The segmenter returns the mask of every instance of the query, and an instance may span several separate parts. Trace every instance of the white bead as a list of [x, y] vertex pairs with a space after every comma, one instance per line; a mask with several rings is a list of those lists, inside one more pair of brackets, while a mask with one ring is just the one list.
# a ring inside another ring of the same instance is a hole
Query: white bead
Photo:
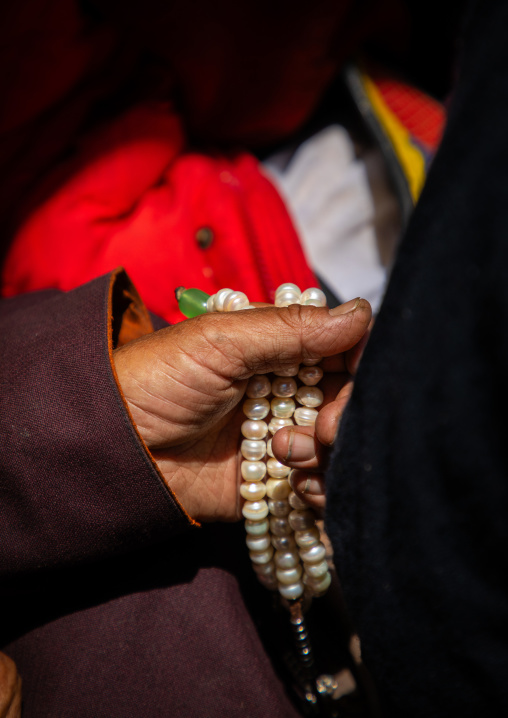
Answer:
[[305, 575], [304, 580], [307, 585], [311, 588], [314, 595], [322, 595], [329, 587], [331, 583], [331, 576], [329, 572], [321, 578], [313, 578]]
[[240, 310], [245, 310], [256, 309], [256, 306], [254, 305], [249, 304], [248, 306], [242, 307], [241, 306]]
[[290, 535], [280, 536], [276, 536], [272, 535], [271, 539], [273, 547], [278, 551], [282, 552], [293, 551], [296, 549], [296, 543], [293, 535], [291, 533]]
[[270, 406], [271, 406], [271, 411], [273, 416], [279, 418], [290, 418], [293, 414], [295, 410], [296, 406], [295, 401], [291, 398], [281, 398], [277, 397], [277, 398], [272, 399]]
[[313, 546], [306, 548], [300, 548], [300, 556], [302, 560], [306, 563], [317, 563], [322, 562], [326, 555], [326, 550], [323, 544], [320, 543]]
[[267, 443], [266, 446], [266, 451], [268, 455], [270, 458], [274, 458], [274, 455], [272, 449], [272, 438], [270, 438]]
[[296, 397], [297, 401], [306, 407], [311, 408], [315, 408], [319, 406], [323, 403], [323, 392], [316, 386], [302, 386], [297, 390]]
[[269, 562], [262, 564], [257, 563], [253, 563], [253, 568], [257, 575], [260, 576], [271, 577], [275, 578], [275, 565], [273, 561], [269, 561]]
[[270, 547], [263, 551], [250, 551], [249, 554], [251, 560], [253, 564], [265, 564], [270, 562], [272, 558], [273, 554], [273, 546], [268, 546]]
[[262, 421], [251, 420], [247, 420], [242, 423], [241, 430], [242, 435], [247, 439], [252, 440], [261, 440], [265, 438], [268, 432], [268, 426], [266, 422]]
[[258, 501], [264, 498], [266, 494], [266, 485], [261, 481], [257, 482], [252, 482], [242, 483], [240, 487], [240, 494], [245, 500], [250, 501]]
[[292, 365], [273, 372], [276, 377], [292, 377], [297, 375], [299, 370], [299, 365]]
[[244, 523], [245, 529], [247, 533], [253, 536], [257, 536], [265, 534], [269, 531], [269, 522], [267, 518], [260, 520], [251, 520], [247, 519]]
[[274, 458], [270, 458], [267, 462], [267, 471], [269, 476], [273, 478], [285, 478], [290, 475], [291, 469]]
[[252, 399], [246, 399], [243, 404], [243, 411], [247, 418], [254, 420], [262, 420], [267, 416], [270, 410], [270, 403], [264, 398], [258, 398]]
[[275, 295], [276, 296], [286, 291], [292, 291], [297, 294], [299, 295], [301, 294], [301, 290], [296, 284], [292, 283], [284, 283], [280, 285], [276, 288]]
[[281, 537], [291, 535], [292, 531], [291, 527], [287, 518], [277, 517], [272, 516], [270, 519], [270, 530], [273, 535]]
[[299, 304], [300, 294], [296, 292], [291, 290], [287, 290], [276, 295], [274, 302], [275, 306], [279, 308], [288, 306], [292, 304]]
[[307, 548], [315, 545], [320, 544], [320, 533], [318, 527], [314, 527], [307, 530], [295, 531], [294, 537], [296, 542], [300, 548]]
[[286, 585], [290, 585], [295, 583], [301, 578], [302, 574], [302, 567], [300, 564], [292, 568], [284, 569], [276, 568], [276, 572], [277, 580], [282, 584]]
[[320, 562], [312, 564], [304, 564], [304, 570], [307, 575], [313, 578], [320, 578], [324, 576], [328, 571], [328, 563], [324, 560]]
[[309, 509], [305, 510], [293, 510], [289, 515], [288, 519], [290, 524], [294, 531], [301, 531], [313, 528], [315, 525], [316, 517], [313, 511]]
[[284, 569], [288, 569], [293, 568], [300, 565], [300, 558], [297, 552], [293, 550], [294, 551], [276, 551], [274, 557], [274, 561], [277, 568]]
[[268, 378], [264, 375], [254, 375], [249, 381], [247, 386], [246, 393], [247, 397], [252, 398], [260, 398], [268, 396], [271, 392], [271, 383]]
[[242, 292], [237, 291], [231, 293], [225, 297], [223, 307], [223, 311], [230, 312], [240, 310], [246, 308], [250, 303], [248, 297]]
[[252, 482], [258, 482], [262, 480], [266, 474], [266, 464], [261, 461], [245, 461], [247, 460], [241, 462], [241, 473], [242, 477], [245, 481]]
[[304, 407], [300, 407], [295, 410], [294, 419], [297, 424], [301, 426], [312, 426], [315, 424], [318, 414], [317, 410], [310, 408]]
[[244, 439], [241, 444], [241, 453], [244, 458], [249, 461], [259, 461], [265, 457], [266, 453], [266, 445], [264, 441], [261, 441]]
[[303, 594], [304, 588], [303, 583], [300, 581], [296, 583], [291, 585], [279, 584], [279, 590], [280, 594], [285, 598], [289, 600], [293, 600], [299, 598]]
[[308, 505], [293, 492], [288, 496], [288, 502], [291, 508], [299, 510], [306, 509], [308, 508]]
[[229, 288], [223, 288], [217, 292], [214, 296], [214, 310], [220, 312], [224, 311], [223, 307], [226, 297], [233, 291]]
[[297, 390], [297, 386], [296, 382], [293, 378], [289, 377], [280, 376], [275, 378], [272, 382], [271, 386], [271, 390], [274, 396], [284, 398], [290, 397], [295, 395]]
[[207, 301], [206, 308], [207, 308], [207, 312], [210, 313], [215, 311], [214, 301], [216, 296], [215, 294], [211, 295], [210, 295]]
[[323, 371], [320, 367], [316, 366], [305, 366], [300, 369], [298, 374], [298, 378], [307, 386], [314, 386], [322, 379], [323, 375]]
[[286, 479], [277, 479], [269, 478], [266, 482], [266, 489], [268, 497], [271, 499], [279, 500], [287, 498], [291, 490], [289, 483]]
[[259, 536], [251, 536], [247, 535], [246, 539], [246, 543], [248, 547], [251, 551], [266, 551], [271, 544], [270, 536], [267, 532], [263, 535]]
[[319, 307], [325, 307], [327, 303], [325, 294], [321, 289], [317, 288], [308, 288], [301, 293], [300, 300], [300, 305], [311, 305]]
[[275, 434], [279, 430], [287, 426], [294, 426], [292, 419], [278, 418], [272, 418], [268, 426], [270, 433]]
[[274, 516], [285, 517], [291, 512], [291, 508], [287, 500], [283, 500], [269, 499], [268, 503], [270, 514]]
[[268, 506], [265, 500], [261, 500], [259, 501], [246, 501], [242, 509], [242, 513], [245, 518], [253, 520], [257, 520], [265, 518], [269, 514]]

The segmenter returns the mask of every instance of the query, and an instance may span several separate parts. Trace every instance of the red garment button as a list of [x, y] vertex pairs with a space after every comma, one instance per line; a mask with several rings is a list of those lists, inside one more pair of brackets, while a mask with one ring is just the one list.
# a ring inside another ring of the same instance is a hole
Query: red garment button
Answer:
[[209, 248], [213, 241], [214, 237], [213, 231], [208, 227], [202, 227], [197, 230], [195, 237], [198, 245], [201, 249], [205, 249]]

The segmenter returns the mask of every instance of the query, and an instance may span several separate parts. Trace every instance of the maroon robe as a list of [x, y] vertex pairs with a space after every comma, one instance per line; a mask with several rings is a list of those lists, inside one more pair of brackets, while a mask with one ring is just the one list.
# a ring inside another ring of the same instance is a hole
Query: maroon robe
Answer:
[[[111, 369], [109, 344], [121, 333], [119, 317], [137, 320], [140, 333], [149, 328], [141, 311], [134, 313], [125, 292], [127, 281], [124, 274], [101, 278], [68, 293], [44, 292], [6, 300], [0, 305], [0, 329], [3, 351], [1, 366], [0, 431], [2, 438], [0, 523], [2, 527], [0, 591], [3, 611], [2, 642], [23, 677], [24, 716], [131, 718], [135, 716], [297, 716], [259, 636], [266, 634], [267, 643], [278, 639], [271, 626], [270, 594], [254, 583], [240, 525], [195, 528], [166, 489], [130, 421]], [[245, 603], [251, 604], [260, 624], [256, 627]]]

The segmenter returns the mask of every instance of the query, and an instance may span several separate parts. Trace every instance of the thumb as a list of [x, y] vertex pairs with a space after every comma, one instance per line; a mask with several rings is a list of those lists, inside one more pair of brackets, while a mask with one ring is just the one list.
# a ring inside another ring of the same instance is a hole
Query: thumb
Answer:
[[191, 339], [196, 351], [200, 343], [207, 366], [220, 376], [234, 380], [246, 379], [254, 374], [288, 370], [304, 361], [313, 362], [322, 358], [337, 355], [337, 361], [334, 366], [335, 371], [347, 371], [346, 358], [342, 355], [357, 344], [365, 334], [371, 318], [371, 308], [366, 300], [358, 298], [331, 310], [309, 306], [291, 305], [284, 308], [263, 308], [231, 313], [204, 315], [184, 323], [187, 329], [191, 330], [191, 322], [196, 322], [196, 331]]
[[366, 300], [358, 299], [331, 310], [309, 306], [292, 305], [285, 308], [260, 308], [231, 313], [216, 313], [199, 316], [129, 343], [114, 352], [118, 378], [136, 424], [147, 444], [155, 448], [173, 445], [184, 435], [188, 438], [197, 437], [208, 431], [230, 413], [242, 397], [246, 380], [255, 374], [288, 370], [304, 361], [317, 361], [322, 357], [335, 356], [339, 365], [336, 371], [346, 371], [346, 359], [342, 355], [359, 341], [365, 332], [371, 317], [370, 306]]

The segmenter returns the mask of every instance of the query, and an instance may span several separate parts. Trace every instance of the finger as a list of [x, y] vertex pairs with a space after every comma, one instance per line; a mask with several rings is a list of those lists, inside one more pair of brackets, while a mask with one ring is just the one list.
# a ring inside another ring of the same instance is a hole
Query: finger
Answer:
[[326, 501], [325, 498], [325, 485], [322, 476], [315, 474], [311, 474], [302, 470], [292, 470], [289, 480], [291, 487], [297, 496], [311, 507], [320, 511], [324, 509]]
[[336, 355], [323, 358], [320, 365], [326, 375], [328, 373], [347, 372], [351, 375], [355, 375], [362, 355], [369, 337], [368, 329], [357, 343], [343, 354]]
[[317, 469], [325, 463], [326, 459], [324, 447], [320, 444], [315, 435], [314, 427], [298, 427], [300, 426], [281, 429], [275, 433], [272, 442], [272, 450], [276, 458], [284, 464], [293, 468], [304, 469], [308, 470]]
[[348, 351], [345, 358], [346, 360], [346, 366], [350, 374], [354, 376], [356, 373], [362, 356], [369, 339], [374, 322], [374, 318], [372, 317], [367, 330], [358, 343]]
[[[303, 361], [309, 361], [346, 352], [357, 344], [366, 331], [371, 315], [370, 306], [366, 300], [358, 299], [331, 310], [309, 306], [292, 305], [284, 308], [264, 308], [224, 314], [213, 314], [197, 317], [173, 328], [185, 327], [185, 332], [192, 332], [189, 338], [194, 356], [201, 356], [215, 373], [238, 380], [247, 378], [257, 373], [266, 373], [295, 369]], [[343, 372], [347, 369], [343, 358], [341, 366]]]
[[283, 463], [293, 468], [311, 470], [325, 467], [328, 460], [329, 448], [333, 443], [343, 411], [349, 399], [353, 384], [351, 378], [348, 374], [339, 374], [325, 377], [321, 384], [324, 396], [324, 402], [320, 409], [315, 427], [294, 426], [281, 429], [274, 435], [272, 442], [272, 449], [277, 459]]
[[316, 419], [315, 430], [317, 440], [325, 446], [330, 446], [334, 443], [339, 427], [342, 416], [349, 400], [355, 383], [349, 379], [340, 390], [335, 400], [328, 403], [321, 408]]

